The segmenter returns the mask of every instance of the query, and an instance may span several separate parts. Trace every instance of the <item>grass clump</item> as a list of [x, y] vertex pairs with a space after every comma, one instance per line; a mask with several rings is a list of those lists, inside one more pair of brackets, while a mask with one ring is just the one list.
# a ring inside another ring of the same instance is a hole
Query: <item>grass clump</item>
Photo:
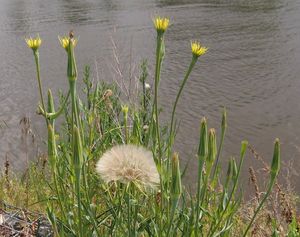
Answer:
[[[198, 174], [195, 194], [189, 193], [181, 182], [184, 173], [180, 167], [180, 155], [172, 151], [177, 129], [175, 121], [176, 107], [189, 76], [199, 57], [206, 53], [207, 49], [197, 42], [191, 42], [192, 55], [190, 65], [181, 84], [173, 106], [171, 122], [167, 128], [161, 128], [159, 121], [159, 106], [158, 95], [160, 78], [165, 51], [164, 36], [169, 24], [169, 19], [157, 17], [154, 21], [157, 34], [156, 60], [154, 82], [154, 95], [149, 87], [147, 63], [142, 63], [140, 81], [142, 89], [139, 96], [140, 106], [121, 103], [120, 94], [116, 86], [103, 83], [93, 83], [90, 78], [90, 70], [87, 66], [84, 73], [85, 101], [80, 100], [77, 93], [77, 83], [78, 79], [75, 55], [75, 47], [78, 42], [73, 33], [60, 39], [67, 56], [67, 80], [69, 84], [68, 92], [60, 95], [60, 107], [56, 110], [51, 90], [48, 90], [47, 101], [44, 101], [40, 78], [39, 51], [41, 40], [29, 39], [27, 43], [34, 53], [37, 71], [37, 76], [41, 101], [38, 112], [44, 117], [48, 133], [47, 141], [48, 147], [48, 170], [35, 174], [38, 169], [35, 165], [28, 173], [27, 180], [29, 184], [29, 192], [27, 202], [19, 201], [16, 196], [7, 200], [9, 190], [14, 184], [2, 190], [4, 199], [15, 204], [32, 208], [36, 206], [44, 211], [51, 223], [56, 236], [207, 236], [211, 237], [222, 236], [231, 236], [237, 229], [241, 230], [238, 236], [247, 236], [257, 215], [264, 206], [276, 181], [280, 167], [280, 144], [278, 139], [275, 140], [274, 151], [266, 192], [260, 200], [250, 219], [240, 224], [236, 219], [241, 207], [242, 195], [237, 191], [242, 167], [248, 145], [247, 141], [242, 141], [239, 159], [231, 158], [228, 163], [227, 173], [222, 175], [218, 167], [227, 125], [226, 110], [222, 115], [220, 142], [218, 146], [216, 129], [209, 129], [205, 117], [200, 124], [198, 153]], [[63, 117], [63, 124], [59, 130], [55, 123], [58, 117]], [[2, 188], [8, 182], [3, 179]]]

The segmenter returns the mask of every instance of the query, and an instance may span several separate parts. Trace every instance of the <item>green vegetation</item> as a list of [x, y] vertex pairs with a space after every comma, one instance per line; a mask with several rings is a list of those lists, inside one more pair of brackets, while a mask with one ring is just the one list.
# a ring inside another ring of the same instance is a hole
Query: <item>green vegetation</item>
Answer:
[[[264, 208], [276, 181], [280, 167], [280, 144], [278, 139], [275, 140], [274, 153], [266, 189], [249, 220], [243, 220], [241, 213], [242, 194], [238, 190], [241, 171], [248, 143], [242, 140], [239, 160], [230, 158], [226, 174], [222, 174], [219, 162], [227, 124], [226, 110], [222, 115], [220, 142], [217, 146], [217, 135], [215, 129], [209, 129], [205, 117], [200, 123], [198, 155], [198, 175], [194, 194], [189, 192], [182, 184], [182, 178], [189, 167], [180, 167], [180, 156], [172, 151], [177, 129], [175, 122], [176, 106], [186, 82], [199, 57], [208, 50], [196, 42], [192, 42], [192, 61], [178, 91], [173, 108], [171, 123], [167, 128], [160, 126], [159, 121], [158, 91], [164, 53], [164, 35], [169, 23], [168, 19], [158, 17], [154, 22], [157, 33], [156, 61], [154, 87], [154, 96], [148, 86], [148, 71], [146, 62], [142, 63], [140, 81], [142, 89], [139, 96], [139, 106], [125, 105], [121, 103], [120, 92], [116, 86], [103, 83], [93, 84], [90, 78], [90, 67], [85, 68], [83, 81], [85, 85], [86, 100], [80, 100], [77, 94], [77, 70], [74, 49], [77, 43], [71, 31], [70, 36], [59, 39], [67, 54], [67, 77], [69, 84], [69, 92], [60, 97], [60, 108], [56, 110], [51, 90], [48, 90], [47, 102], [44, 102], [41, 84], [39, 61], [39, 47], [41, 43], [40, 38], [27, 40], [28, 45], [34, 52], [41, 103], [38, 112], [45, 118], [48, 134], [48, 163], [32, 165], [22, 180], [10, 177], [6, 173], [1, 180], [1, 196], [5, 201], [34, 210], [41, 211], [46, 214], [57, 236], [207, 236], [211, 237], [222, 236], [247, 236], [255, 219]], [[158, 185], [147, 186], [147, 182], [140, 182], [140, 176], [126, 181], [118, 180], [107, 182], [96, 172], [95, 165], [105, 152], [119, 144], [132, 144], [144, 147], [152, 152], [159, 178]], [[290, 236], [298, 236], [296, 219], [290, 226]], [[63, 123], [58, 130], [55, 122], [59, 116], [64, 118]], [[272, 236], [278, 236], [276, 230]], [[274, 230], [278, 227], [275, 222]]]

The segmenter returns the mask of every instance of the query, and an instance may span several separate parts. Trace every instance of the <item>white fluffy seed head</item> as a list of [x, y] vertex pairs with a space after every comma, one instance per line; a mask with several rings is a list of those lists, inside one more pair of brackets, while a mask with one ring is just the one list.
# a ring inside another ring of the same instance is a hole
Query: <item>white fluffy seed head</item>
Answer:
[[153, 159], [152, 153], [143, 147], [134, 145], [117, 145], [112, 148], [108, 151], [106, 151], [97, 163], [96, 170], [101, 177], [105, 182], [118, 181], [126, 184], [130, 182], [135, 182], [140, 184], [146, 187], [155, 187], [159, 182], [159, 175], [155, 163]]

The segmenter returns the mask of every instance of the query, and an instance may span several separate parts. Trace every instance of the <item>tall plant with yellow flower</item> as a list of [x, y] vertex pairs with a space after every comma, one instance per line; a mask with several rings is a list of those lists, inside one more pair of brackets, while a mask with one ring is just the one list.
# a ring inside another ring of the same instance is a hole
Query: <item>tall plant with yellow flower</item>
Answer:
[[[228, 236], [234, 223], [233, 219], [240, 204], [240, 198], [236, 195], [242, 167], [248, 145], [247, 141], [242, 141], [239, 163], [233, 158], [229, 160], [227, 174], [223, 180], [218, 171], [219, 161], [227, 124], [227, 117], [225, 109], [222, 118], [220, 143], [217, 147], [216, 129], [208, 129], [207, 119], [202, 118], [200, 126], [198, 150], [196, 156], [198, 169], [195, 186], [195, 194], [188, 193], [182, 183], [183, 173], [180, 168], [179, 154], [171, 155], [175, 137], [175, 120], [177, 105], [187, 82], [199, 58], [209, 50], [197, 41], [191, 41], [191, 60], [178, 89], [174, 102], [167, 136], [163, 133], [159, 122], [158, 93], [163, 60], [165, 53], [164, 37], [170, 23], [169, 18], [157, 17], [152, 20], [156, 31], [156, 53], [154, 81], [154, 96], [151, 112], [138, 114], [129, 104], [121, 103], [119, 97], [114, 105], [119, 112], [110, 114], [112, 105], [108, 103], [113, 94], [112, 90], [105, 90], [98, 85], [87, 93], [88, 106], [84, 106], [77, 94], [78, 71], [75, 56], [75, 48], [78, 41], [72, 32], [67, 36], [58, 38], [67, 55], [67, 75], [69, 91], [62, 101], [60, 107], [56, 112], [51, 90], [48, 90], [47, 105], [44, 101], [40, 74], [39, 51], [42, 41], [39, 37], [26, 39], [27, 46], [32, 49], [35, 59], [40, 98], [39, 112], [44, 116], [48, 130], [48, 155], [52, 178], [48, 183], [51, 192], [47, 202], [47, 213], [56, 236], [158, 236], [162, 237], [169, 236]], [[276, 139], [268, 187], [243, 234], [246, 237], [255, 218], [270, 194], [273, 187], [280, 168], [280, 144]], [[57, 143], [55, 120], [65, 111], [67, 138], [61, 137]], [[151, 100], [151, 91], [145, 81], [148, 74], [144, 64], [142, 75], [143, 91], [142, 104], [145, 111]], [[222, 192], [218, 190], [222, 181]], [[90, 84], [86, 78], [86, 86]], [[101, 176], [97, 177], [95, 170]], [[89, 76], [88, 71], [85, 76]]]

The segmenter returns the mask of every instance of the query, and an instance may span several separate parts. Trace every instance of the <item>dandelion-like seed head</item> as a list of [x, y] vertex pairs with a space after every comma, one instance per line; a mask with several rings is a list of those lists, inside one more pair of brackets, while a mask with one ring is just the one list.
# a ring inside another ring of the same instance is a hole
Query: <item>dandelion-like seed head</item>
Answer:
[[191, 49], [194, 56], [198, 57], [206, 53], [208, 49], [209, 48], [204, 47], [199, 43], [201, 42], [193, 41], [195, 42], [191, 42]]
[[117, 145], [110, 149], [109, 151], [105, 152], [98, 162], [96, 166], [96, 170], [101, 177], [105, 182], [118, 181], [126, 184], [131, 182], [139, 184], [143, 186], [152, 188], [156, 186], [159, 182], [159, 175], [155, 163], [153, 159], [152, 153], [143, 147], [134, 145]]
[[75, 38], [71, 38], [67, 36], [63, 36], [65, 37], [58, 37], [62, 47], [66, 50], [68, 50], [68, 49], [70, 42], [72, 43], [75, 48], [76, 45], [78, 40]]
[[38, 36], [34, 38], [31, 38], [33, 37], [27, 38], [25, 40], [26, 42], [29, 48], [30, 48], [34, 51], [38, 50], [38, 49], [40, 46], [42, 42], [41, 38]]
[[157, 32], [162, 33], [164, 33], [168, 27], [169, 23], [169, 18], [157, 17], [153, 19], [153, 22], [155, 27], [157, 31]]

